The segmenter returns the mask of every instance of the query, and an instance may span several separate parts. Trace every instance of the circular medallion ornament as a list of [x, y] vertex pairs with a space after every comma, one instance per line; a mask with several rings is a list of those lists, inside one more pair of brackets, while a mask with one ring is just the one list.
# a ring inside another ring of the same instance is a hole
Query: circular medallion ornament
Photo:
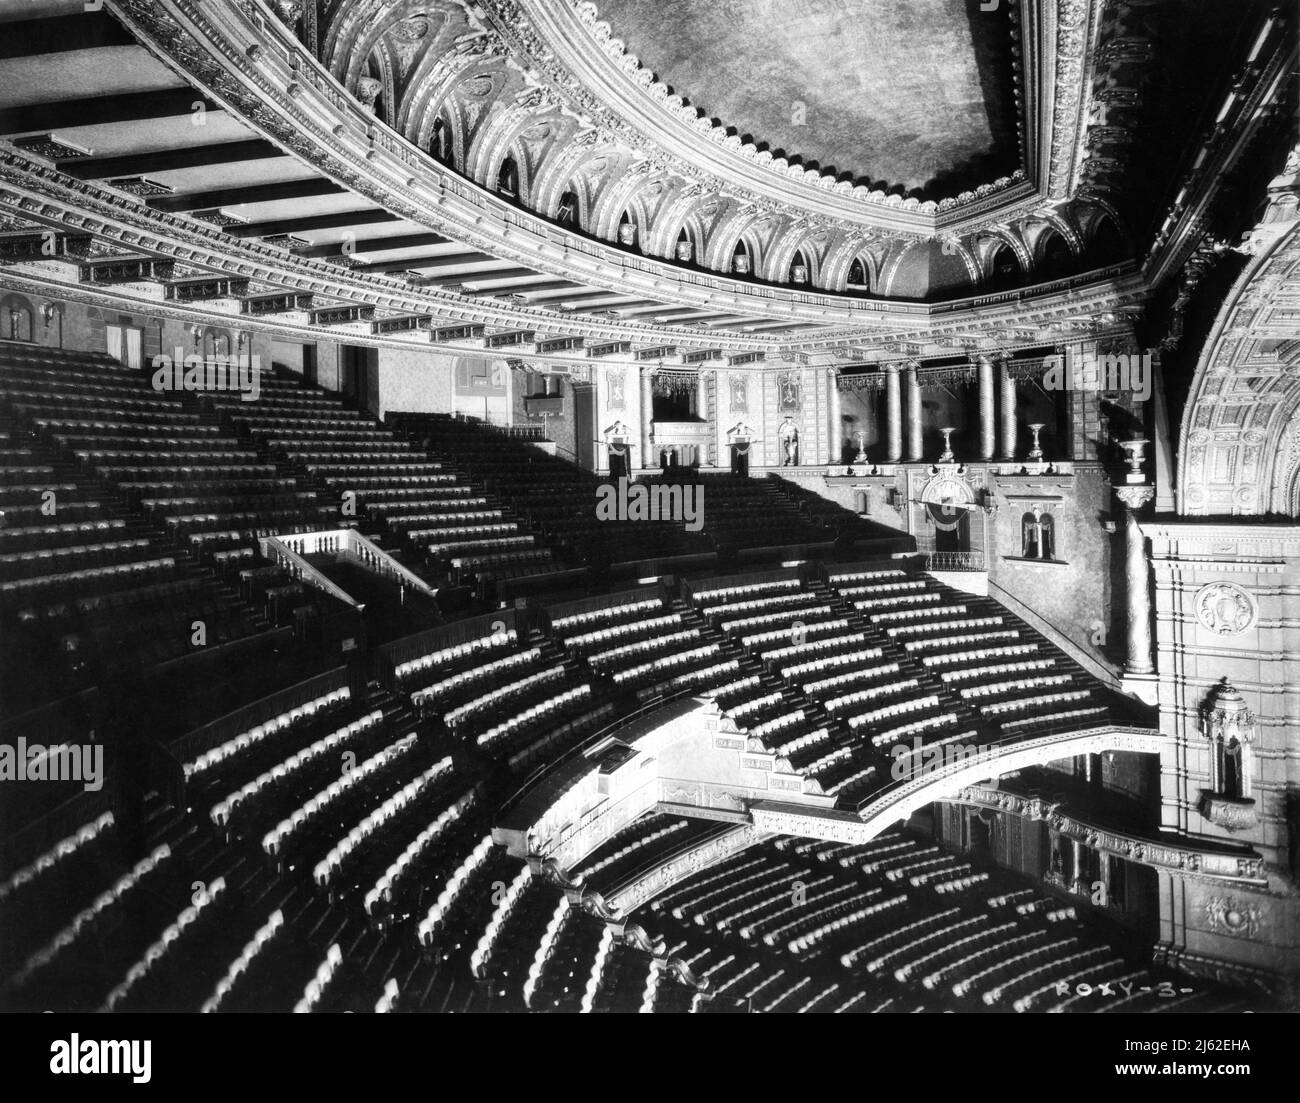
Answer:
[[1194, 604], [1198, 620], [1204, 627], [1220, 636], [1236, 636], [1253, 626], [1257, 619], [1257, 607], [1253, 598], [1247, 591], [1233, 583], [1223, 582], [1206, 585], [1197, 593]]

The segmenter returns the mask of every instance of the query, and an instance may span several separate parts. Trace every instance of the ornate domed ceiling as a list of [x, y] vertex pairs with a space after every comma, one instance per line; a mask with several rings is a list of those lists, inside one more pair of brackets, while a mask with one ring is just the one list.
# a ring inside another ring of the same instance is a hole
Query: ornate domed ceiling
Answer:
[[1011, 6], [998, 4], [988, 11], [968, 0], [941, 0], [920, 6], [877, 0], [599, 0], [599, 14], [632, 53], [662, 81], [712, 117], [781, 155], [853, 180], [938, 198], [1005, 176], [1019, 167], [1016, 111], [1011, 77], [1019, 27], [1007, 16]]
[[[511, 348], [523, 355], [690, 355], [750, 362], [766, 355], [951, 356], [973, 348], [1044, 344], [1070, 332], [1100, 332], [1139, 311], [1153, 286], [1172, 280], [1205, 233], [1204, 212], [1266, 119], [1294, 100], [1286, 14], [1258, 0], [997, 0], [815, 0], [110, 0], [90, 12], [77, 0], [23, 0], [0, 9], [0, 225], [14, 254], [42, 246], [33, 232], [51, 226], [145, 269], [158, 257], [203, 286], [183, 294], [219, 296], [226, 276], [296, 308], [274, 314], [288, 325], [347, 326], [372, 338]], [[261, 299], [228, 309], [271, 310]]]

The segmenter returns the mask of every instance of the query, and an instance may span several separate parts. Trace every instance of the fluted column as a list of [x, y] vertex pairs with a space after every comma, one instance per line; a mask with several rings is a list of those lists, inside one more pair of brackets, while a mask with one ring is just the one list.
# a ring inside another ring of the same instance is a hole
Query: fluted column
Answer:
[[841, 399], [838, 383], [838, 374], [835, 369], [828, 369], [829, 404], [830, 410], [830, 453], [827, 462], [834, 464], [840, 462], [843, 446], [843, 429]]
[[1151, 609], [1149, 568], [1144, 536], [1141, 531], [1138, 514], [1141, 509], [1154, 498], [1154, 488], [1149, 486], [1128, 486], [1116, 488], [1116, 493], [1125, 506], [1125, 548], [1127, 607], [1127, 656], [1124, 672], [1135, 675], [1148, 675], [1154, 672], [1152, 657]]
[[923, 458], [923, 444], [922, 421], [921, 390], [917, 366], [910, 363], [906, 370], [905, 382], [906, 386], [908, 426], [907, 437], [907, 459], [912, 462], [920, 462]]
[[1000, 459], [1007, 461], [1014, 461], [1017, 438], [1016, 391], [1015, 378], [1011, 375], [1009, 360], [1003, 359], [998, 368], [1001, 393], [1001, 436]]
[[653, 457], [652, 426], [653, 422], [653, 372], [648, 369], [642, 369], [641, 378], [641, 467], [648, 468], [654, 466]]
[[899, 367], [895, 364], [885, 365], [886, 392], [887, 461], [898, 462], [902, 454], [902, 421]]
[[986, 461], [994, 459], [996, 441], [995, 432], [994, 372], [992, 359], [986, 356], [980, 356], [977, 362], [979, 418], [980, 422], [980, 458]]

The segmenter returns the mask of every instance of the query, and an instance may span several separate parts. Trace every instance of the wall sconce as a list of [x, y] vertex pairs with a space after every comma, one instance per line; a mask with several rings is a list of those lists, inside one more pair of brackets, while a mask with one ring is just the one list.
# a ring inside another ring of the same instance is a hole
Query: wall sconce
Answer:
[[51, 327], [55, 318], [59, 312], [54, 302], [45, 302], [41, 308], [41, 313], [45, 329], [48, 331]]
[[193, 347], [196, 352], [200, 350], [200, 345], [203, 334], [203, 328], [196, 324], [189, 326], [189, 331], [193, 341]]

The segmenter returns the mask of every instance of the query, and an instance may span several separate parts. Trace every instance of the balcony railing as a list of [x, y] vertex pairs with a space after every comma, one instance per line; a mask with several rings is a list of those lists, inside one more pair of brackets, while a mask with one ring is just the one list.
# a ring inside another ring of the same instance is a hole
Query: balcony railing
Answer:
[[925, 571], [959, 571], [982, 572], [987, 571], [986, 559], [984, 551], [939, 551], [928, 553], [925, 558]]

